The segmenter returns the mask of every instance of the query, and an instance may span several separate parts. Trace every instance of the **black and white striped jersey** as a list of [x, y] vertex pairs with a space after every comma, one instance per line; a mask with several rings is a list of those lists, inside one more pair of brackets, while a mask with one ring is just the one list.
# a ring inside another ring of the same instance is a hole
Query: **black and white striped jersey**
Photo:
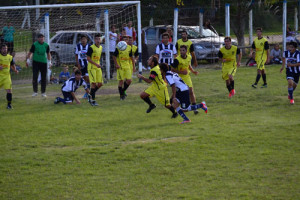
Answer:
[[175, 87], [182, 92], [188, 90], [189, 90], [189, 88], [177, 73], [171, 71], [167, 71], [166, 74], [166, 79], [169, 85], [171, 86], [175, 84]]
[[78, 81], [76, 81], [75, 77], [73, 77], [71, 78], [66, 81], [65, 82], [62, 87], [62, 91], [67, 92], [75, 92], [81, 85], [84, 86], [84, 89], [87, 89], [87, 85], [83, 78], [82, 78]]
[[287, 64], [289, 63], [293, 64], [300, 63], [300, 51], [298, 50], [297, 50], [293, 53], [292, 53], [289, 51], [284, 51], [283, 55], [283, 59], [284, 57], [285, 59], [286, 70], [294, 73], [300, 73], [300, 66], [294, 67], [288, 67]]
[[88, 44], [85, 45], [87, 46], [84, 46], [80, 43], [76, 45], [75, 55], [76, 53], [78, 56], [78, 61], [80, 64], [82, 68], [83, 68], [87, 67], [88, 63], [87, 59], [87, 55], [88, 49], [90, 45]]
[[158, 45], [157, 45], [155, 53], [159, 55], [159, 63], [165, 63], [169, 65], [172, 63], [173, 63], [174, 55], [175, 54], [177, 54], [177, 51], [175, 45], [174, 45], [171, 43], [170, 43], [166, 45], [162, 43]]

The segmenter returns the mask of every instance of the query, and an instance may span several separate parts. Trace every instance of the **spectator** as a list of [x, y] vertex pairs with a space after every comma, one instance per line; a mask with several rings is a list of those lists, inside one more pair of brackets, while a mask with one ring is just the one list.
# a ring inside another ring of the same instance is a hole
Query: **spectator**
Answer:
[[59, 83], [63, 83], [70, 78], [70, 74], [68, 70], [69, 70], [68, 67], [69, 66], [65, 66], [64, 68], [63, 66], [63, 70], [59, 75]]
[[282, 62], [281, 55], [282, 55], [281, 51], [279, 47], [279, 44], [275, 44], [274, 48], [271, 50], [270, 54], [270, 58], [272, 65], [273, 63], [276, 64], [281, 64]]
[[133, 44], [136, 45], [136, 32], [134, 27], [132, 27], [132, 21], [128, 21], [127, 26], [124, 27], [126, 31], [126, 35], [132, 37], [133, 39]]
[[168, 33], [170, 37], [169, 38], [169, 43], [172, 43], [173, 39], [173, 31], [169, 26], [167, 29], [167, 33]]
[[14, 36], [15, 30], [13, 26], [12, 26], [10, 21], [8, 21], [8, 25], [3, 28], [2, 32], [4, 39], [4, 41], [8, 48], [8, 53], [11, 55], [13, 51], [14, 47]]
[[109, 46], [110, 56], [110, 77], [112, 80], [114, 71], [115, 68], [113, 59], [113, 55], [115, 51], [119, 36], [118, 35], [116, 32], [116, 25], [111, 25], [111, 31], [109, 33], [109, 42], [110, 48]]
[[147, 70], [146, 69], [150, 70], [150, 68], [147, 63], [147, 61], [149, 57], [148, 49], [146, 41], [148, 40], [145, 39], [146, 35], [145, 31], [143, 30], [141, 35], [142, 43], [142, 60], [143, 70]]
[[203, 27], [205, 29], [209, 29], [216, 34], [219, 34], [217, 32], [211, 24], [210, 20], [208, 19], [204, 22]]
[[119, 38], [119, 41], [123, 41], [124, 39], [124, 37], [128, 36], [126, 35], [126, 31], [125, 28], [122, 28], [122, 31]]
[[41, 89], [42, 97], [47, 97], [46, 93], [46, 86], [47, 66], [48, 64], [51, 68], [51, 58], [49, 45], [45, 42], [44, 43], [45, 38], [43, 34], [38, 34], [38, 38], [36, 42], [34, 42], [27, 56], [27, 61], [26, 66], [28, 67], [30, 63], [30, 58], [33, 53], [33, 60], [32, 64], [33, 78], [32, 82], [33, 86], [33, 92], [34, 90], [33, 97], [37, 96], [38, 88], [38, 75], [40, 71], [41, 73]]

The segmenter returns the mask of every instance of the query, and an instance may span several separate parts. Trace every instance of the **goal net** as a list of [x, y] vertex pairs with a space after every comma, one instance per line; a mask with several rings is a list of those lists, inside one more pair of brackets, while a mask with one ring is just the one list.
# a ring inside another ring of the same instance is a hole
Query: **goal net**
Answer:
[[[37, 41], [37, 36], [40, 32], [45, 35], [45, 41], [50, 45], [50, 49], [52, 60], [52, 67], [48, 72], [48, 83], [55, 83], [58, 81], [60, 72], [62, 72], [64, 66], [68, 66], [70, 75], [72, 74], [72, 70], [76, 62], [75, 55], [75, 47], [80, 41], [81, 35], [86, 35], [89, 43], [93, 43], [94, 35], [99, 32], [102, 35], [103, 41], [109, 41], [108, 36], [108, 31], [110, 31], [110, 25], [116, 25], [116, 32], [121, 34], [122, 28], [130, 20], [137, 32], [140, 27], [140, 22], [137, 14], [139, 9], [140, 1], [122, 2], [89, 3], [79, 4], [61, 4], [47, 5], [27, 6], [5, 7], [0, 7], [0, 18], [1, 30], [5, 27], [13, 31], [13, 49], [9, 46], [9, 51], [13, 56], [19, 72], [18, 76], [12, 73], [12, 78], [13, 84], [31, 84], [32, 78], [32, 67], [26, 67], [26, 56], [30, 49], [33, 42]], [[103, 74], [110, 74], [109, 47], [109, 42], [102, 42], [103, 49], [102, 60]], [[1, 43], [7, 43], [4, 33], [1, 38]]]

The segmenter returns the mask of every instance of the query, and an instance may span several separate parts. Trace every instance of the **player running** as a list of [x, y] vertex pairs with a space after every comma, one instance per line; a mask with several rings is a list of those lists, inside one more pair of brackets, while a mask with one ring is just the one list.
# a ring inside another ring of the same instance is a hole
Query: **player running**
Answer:
[[148, 64], [151, 68], [150, 70], [150, 74], [149, 78], [145, 78], [143, 75], [139, 74], [138, 73], [137, 77], [143, 80], [147, 83], [152, 83], [150, 87], [140, 94], [140, 96], [149, 106], [149, 107], [146, 112], [146, 113], [150, 113], [152, 110], [156, 108], [156, 105], [151, 102], [150, 98], [154, 96], [158, 99], [158, 101], [162, 104], [173, 113], [171, 118], [175, 118], [179, 115], [171, 105], [168, 91], [167, 86], [162, 76], [161, 71], [158, 65], [158, 61], [156, 57], [155, 56], [151, 56], [148, 60]]
[[[189, 55], [187, 55], [187, 48], [185, 45], [181, 45], [183, 46], [180, 46], [180, 56], [178, 56], [174, 59], [174, 63], [171, 64], [172, 68], [172, 71], [178, 74], [182, 79], [189, 87], [189, 91], [190, 99], [192, 103], [192, 105], [196, 105], [196, 98], [194, 93], [192, 81], [190, 75], [189, 76], [190, 72], [191, 72], [196, 75], [198, 75], [198, 72], [193, 69], [190, 63], [191, 63], [191, 56]], [[198, 110], [194, 110], [194, 114], [198, 114]]]
[[2, 86], [6, 90], [7, 96], [6, 94], [7, 104], [7, 109], [11, 109], [13, 108], [11, 104], [12, 100], [12, 83], [11, 79], [10, 70], [11, 69], [17, 74], [18, 74], [18, 70], [16, 70], [15, 64], [12, 56], [8, 54], [8, 48], [6, 44], [2, 44], [1, 46], [0, 53], [0, 89]]
[[280, 70], [280, 74], [283, 70], [285, 66], [286, 68], [286, 78], [288, 82], [288, 97], [290, 101], [290, 104], [294, 105], [294, 100], [293, 93], [296, 88], [299, 81], [300, 69], [300, 51], [296, 49], [297, 47], [297, 43], [292, 41], [293, 42], [290, 42], [288, 46], [290, 50], [284, 51], [282, 59], [282, 66]]
[[[82, 34], [80, 43], [76, 45], [75, 56], [78, 69], [81, 70], [83, 77], [83, 78], [87, 84], [87, 87], [90, 88], [89, 78], [88, 73], [88, 69], [87, 52], [90, 45], [87, 42], [87, 36]], [[82, 97], [84, 98], [86, 98], [88, 97], [88, 93], [84, 93], [86, 94]]]
[[[114, 53], [114, 63], [117, 69], [117, 80], [119, 81], [118, 88], [120, 96], [120, 100], [125, 100], [126, 96], [127, 96], [126, 91], [130, 85], [132, 81], [132, 72], [135, 72], [135, 62], [132, 55], [132, 50], [130, 45], [127, 45], [126, 49], [122, 51], [118, 48], [118, 44], [117, 47]], [[123, 40], [127, 43], [128, 43], [128, 36], [123, 36]]]
[[187, 116], [186, 116], [184, 112], [198, 110], [196, 109], [202, 108], [207, 114], [207, 107], [204, 101], [201, 104], [193, 105], [190, 104], [189, 88], [180, 77], [177, 73], [170, 71], [168, 65], [162, 62], [159, 66], [162, 72], [162, 76], [165, 78], [172, 89], [172, 95], [171, 97], [172, 101], [172, 105], [183, 119], [182, 123], [180, 124], [192, 122], [191, 121]]
[[54, 104], [57, 104], [61, 102], [65, 104], [72, 104], [73, 102], [74, 99], [76, 103], [79, 104], [81, 103], [79, 99], [76, 97], [75, 93], [78, 88], [82, 85], [88, 94], [90, 92], [88, 88], [87, 84], [82, 77], [82, 72], [78, 69], [73, 73], [75, 73], [75, 77], [73, 77], [67, 80], [63, 85], [61, 90], [64, 97], [64, 98], [57, 97], [54, 102]]
[[[234, 82], [234, 78], [233, 78], [235, 74], [237, 69], [240, 65], [241, 60], [242, 56], [242, 52], [240, 50], [237, 46], [231, 44], [231, 38], [229, 37], [225, 37], [224, 42], [225, 42], [225, 46], [220, 49], [218, 53], [219, 58], [222, 62], [222, 76], [223, 80], [225, 80], [227, 88], [229, 92], [229, 96], [228, 97], [230, 98], [235, 95]], [[238, 56], [238, 61], [236, 58], [237, 54]]]
[[257, 39], [256, 37], [253, 42], [252, 47], [250, 54], [250, 58], [252, 56], [253, 50], [254, 48], [255, 50], [255, 60], [257, 64], [257, 75], [255, 83], [253, 84], [252, 85], [253, 88], [257, 88], [257, 84], [259, 81], [261, 76], [262, 76], [264, 83], [261, 87], [262, 88], [266, 88], [267, 86], [266, 76], [265, 69], [265, 63], [269, 64], [269, 45], [267, 39], [265, 39], [262, 35], [262, 28], [256, 28]]
[[100, 34], [96, 34], [94, 38], [94, 44], [89, 47], [87, 53], [88, 67], [89, 81], [90, 79], [91, 87], [90, 96], [88, 96], [90, 104], [93, 106], [98, 106], [98, 104], [95, 100], [95, 95], [97, 91], [103, 84], [102, 72], [100, 64], [100, 62], [102, 51], [101, 40], [101, 36]]

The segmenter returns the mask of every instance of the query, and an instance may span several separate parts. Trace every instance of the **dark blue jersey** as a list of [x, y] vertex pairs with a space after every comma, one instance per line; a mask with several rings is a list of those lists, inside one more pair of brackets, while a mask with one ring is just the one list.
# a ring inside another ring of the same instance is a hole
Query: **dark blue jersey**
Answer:
[[69, 79], [63, 84], [62, 89], [62, 91], [67, 92], [75, 92], [82, 84], [86, 90], [87, 89], [87, 85], [83, 78], [82, 78], [78, 81], [76, 81], [75, 77], [73, 77]]
[[288, 67], [287, 64], [289, 63], [293, 64], [300, 63], [300, 51], [297, 50], [293, 53], [292, 53], [289, 51], [284, 51], [283, 56], [284, 59], [285, 57], [285, 63], [287, 72], [298, 73], [300, 73], [300, 66], [294, 67]]

